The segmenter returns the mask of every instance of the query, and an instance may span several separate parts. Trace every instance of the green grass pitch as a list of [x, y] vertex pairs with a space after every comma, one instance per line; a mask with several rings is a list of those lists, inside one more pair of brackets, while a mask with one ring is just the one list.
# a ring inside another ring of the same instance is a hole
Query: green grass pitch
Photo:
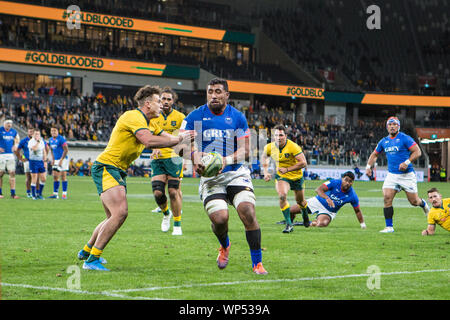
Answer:
[[[149, 179], [139, 178], [128, 178], [129, 217], [103, 252], [111, 272], [85, 271], [75, 256], [89, 238], [94, 227], [104, 219], [104, 212], [91, 177], [69, 177], [69, 200], [33, 201], [24, 197], [24, 176], [17, 176], [17, 192], [22, 198], [18, 200], [0, 199], [0, 228], [1, 298], [6, 300], [29, 299], [166, 299], [194, 300], [363, 299], [450, 299], [448, 285], [450, 278], [450, 233], [437, 226], [436, 236], [422, 237], [421, 232], [427, 225], [422, 209], [409, 206], [404, 193], [399, 194], [394, 203], [394, 234], [379, 234], [384, 227], [381, 182], [355, 182], [354, 187], [359, 197], [367, 229], [362, 230], [350, 205], [343, 207], [329, 227], [320, 229], [297, 226], [292, 234], [282, 234], [283, 226], [274, 223], [282, 219], [273, 182], [254, 181], [257, 204], [256, 210], [262, 233], [263, 263], [269, 274], [265, 276], [252, 273], [250, 256], [243, 226], [234, 209], [230, 207], [229, 235], [232, 243], [228, 268], [221, 270], [217, 269], [216, 260], [219, 244], [211, 230], [209, 220], [198, 197], [198, 179], [185, 178], [182, 183], [183, 196], [182, 237], [160, 232], [162, 214], [150, 213], [155, 207]], [[450, 183], [419, 183], [419, 195], [426, 198], [426, 190], [432, 186], [439, 188], [444, 197], [450, 197]], [[321, 181], [306, 181], [306, 196], [310, 198]], [[53, 181], [49, 176], [44, 194], [51, 194]], [[9, 195], [9, 184], [5, 175], [3, 185], [3, 194]], [[293, 194], [288, 200], [293, 204]], [[380, 272], [379, 278], [372, 270]]]

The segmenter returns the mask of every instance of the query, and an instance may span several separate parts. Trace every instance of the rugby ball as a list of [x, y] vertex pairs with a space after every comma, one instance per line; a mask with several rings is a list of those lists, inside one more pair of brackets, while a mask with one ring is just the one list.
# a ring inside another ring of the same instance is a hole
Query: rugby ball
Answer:
[[202, 165], [206, 168], [205, 169], [202, 175], [204, 177], [212, 177], [218, 174], [218, 172], [222, 169], [223, 163], [223, 159], [221, 155], [219, 153], [215, 152], [210, 152], [203, 156], [201, 160]]

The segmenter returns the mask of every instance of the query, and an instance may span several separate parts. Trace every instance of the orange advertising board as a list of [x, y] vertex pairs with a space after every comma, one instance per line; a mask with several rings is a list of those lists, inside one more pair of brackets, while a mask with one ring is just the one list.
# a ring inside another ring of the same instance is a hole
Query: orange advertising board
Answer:
[[262, 83], [239, 81], [232, 81], [228, 81], [229, 91], [234, 92], [248, 93], [266, 95], [272, 95], [303, 98], [319, 99], [324, 100], [324, 89], [320, 88], [305, 87], [286, 85], [282, 85]]
[[102, 58], [86, 56], [54, 53], [36, 51], [0, 48], [0, 61], [45, 66], [82, 69], [87, 70], [103, 71], [127, 73], [161, 76], [166, 68], [166, 64], [157, 64], [123, 60]]
[[411, 106], [422, 106], [445, 107], [450, 107], [450, 97], [428, 96], [401, 95], [385, 94], [365, 94], [363, 99], [362, 99], [361, 103], [366, 104], [396, 105]]
[[0, 14], [13, 15], [33, 18], [45, 20], [52, 20], [66, 22], [69, 20], [69, 24], [74, 24], [78, 19], [81, 24], [85, 24], [95, 26], [116, 28], [172, 35], [191, 37], [214, 40], [223, 40], [226, 30], [198, 27], [168, 23], [139, 19], [94, 13], [81, 11], [77, 13], [72, 11], [69, 15], [67, 10], [63, 9], [3, 1], [0, 1]]

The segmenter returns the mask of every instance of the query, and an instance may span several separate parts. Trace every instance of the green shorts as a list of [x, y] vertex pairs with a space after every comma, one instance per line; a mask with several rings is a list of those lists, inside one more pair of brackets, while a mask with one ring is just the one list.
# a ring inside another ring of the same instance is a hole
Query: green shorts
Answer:
[[118, 185], [122, 185], [126, 188], [126, 179], [127, 175], [125, 171], [121, 169], [114, 166], [105, 164], [95, 161], [91, 169], [91, 174], [97, 189], [99, 195], [105, 191], [113, 187]]
[[173, 157], [175, 158], [160, 159], [156, 159], [152, 160], [151, 165], [152, 174], [150, 175], [153, 177], [159, 175], [167, 175], [175, 178], [179, 178], [181, 176], [183, 167], [183, 159], [180, 157]]
[[290, 186], [291, 190], [303, 190], [304, 188], [304, 179], [303, 177], [297, 180], [291, 180], [286, 178], [280, 177], [277, 173], [275, 176], [276, 181], [277, 180], [279, 180], [288, 182]]

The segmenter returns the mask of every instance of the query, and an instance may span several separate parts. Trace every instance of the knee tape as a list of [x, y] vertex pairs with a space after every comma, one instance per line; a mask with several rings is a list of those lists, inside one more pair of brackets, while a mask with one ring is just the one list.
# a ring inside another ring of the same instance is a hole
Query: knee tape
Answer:
[[179, 189], [180, 183], [180, 181], [178, 180], [168, 180], [168, 188]]
[[244, 202], [248, 202], [253, 204], [254, 206], [256, 202], [256, 199], [254, 193], [251, 191], [244, 190], [236, 194], [233, 200], [233, 204], [236, 210], [240, 203]]
[[162, 192], [164, 195], [165, 191], [165, 183], [161, 181], [152, 181], [152, 188], [153, 192], [157, 190]]
[[227, 210], [228, 208], [228, 206], [225, 200], [219, 199], [215, 199], [208, 201], [205, 205], [205, 209], [208, 215], [209, 215], [220, 210]]
[[152, 183], [152, 187], [153, 193], [156, 191], [158, 191], [162, 193], [162, 195], [155, 195], [155, 200], [158, 205], [162, 205], [166, 203], [167, 201], [167, 197], [165, 194], [165, 183], [160, 181], [153, 181]]

